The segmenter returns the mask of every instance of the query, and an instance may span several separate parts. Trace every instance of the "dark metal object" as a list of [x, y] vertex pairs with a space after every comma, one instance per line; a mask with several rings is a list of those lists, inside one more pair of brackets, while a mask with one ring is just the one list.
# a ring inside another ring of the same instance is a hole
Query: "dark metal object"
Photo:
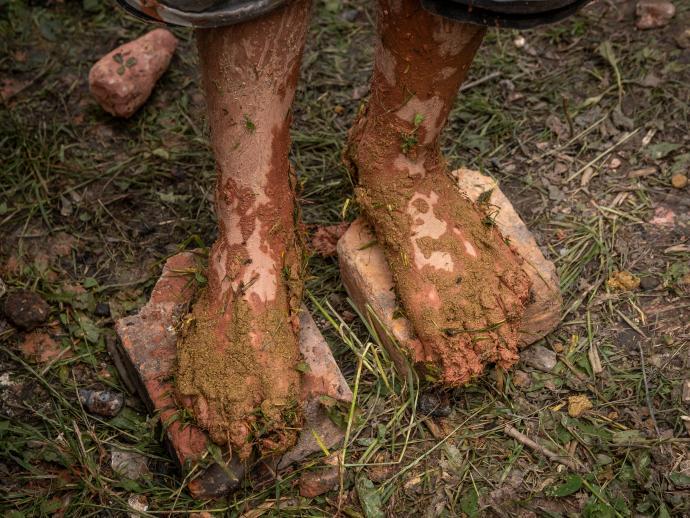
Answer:
[[[451, 19], [479, 25], [523, 29], [558, 21], [574, 13], [589, 0], [421, 0], [423, 7], [433, 13]], [[284, 4], [290, 0], [117, 0], [125, 9], [139, 18], [173, 25], [203, 28], [219, 27], [240, 23], [262, 16]]]
[[145, 20], [161, 22], [170, 25], [203, 28], [210, 28], [231, 25], [247, 21], [262, 16], [286, 3], [289, 0], [118, 0], [121, 6], [134, 15]]
[[590, 0], [422, 0], [423, 7], [433, 13], [443, 17], [459, 21], [478, 25], [522, 29], [527, 29], [541, 25], [556, 22], [573, 14]]

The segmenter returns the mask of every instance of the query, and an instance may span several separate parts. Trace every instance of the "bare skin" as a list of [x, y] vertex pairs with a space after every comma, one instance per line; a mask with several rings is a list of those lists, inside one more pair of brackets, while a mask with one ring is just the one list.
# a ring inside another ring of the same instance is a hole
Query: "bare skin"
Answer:
[[299, 402], [300, 374], [295, 368], [300, 359], [298, 344], [298, 312], [302, 289], [303, 267], [298, 218], [294, 197], [294, 176], [288, 163], [290, 110], [294, 95], [310, 9], [310, 0], [296, 0], [264, 17], [240, 25], [196, 31], [211, 129], [211, 141], [217, 164], [215, 203], [220, 235], [210, 251], [207, 288], [195, 304], [187, 328], [178, 345], [177, 397], [217, 444], [228, 444], [241, 459], [248, 458], [255, 444], [261, 454], [282, 453], [295, 442], [302, 420]]
[[518, 327], [529, 292], [529, 280], [519, 266], [519, 260], [492, 223], [490, 207], [478, 207], [461, 194], [450, 177], [439, 147], [439, 138], [454, 100], [484, 34], [483, 28], [442, 19], [423, 10], [418, 0], [379, 0], [378, 38], [370, 99], [351, 132], [347, 158], [358, 181], [357, 198], [381, 245], [393, 274], [402, 308], [412, 323], [421, 344], [421, 351], [409, 351], [415, 361], [423, 363], [427, 376], [451, 386], [463, 385], [482, 372], [487, 364], [492, 362], [507, 368], [517, 360]]

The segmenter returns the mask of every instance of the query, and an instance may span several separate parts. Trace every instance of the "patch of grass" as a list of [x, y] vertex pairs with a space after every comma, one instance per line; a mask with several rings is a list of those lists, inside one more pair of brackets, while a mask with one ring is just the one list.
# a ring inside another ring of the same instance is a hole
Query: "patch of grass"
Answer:
[[[559, 363], [548, 373], [520, 364], [519, 371], [492, 371], [468, 387], [449, 393], [451, 415], [437, 418], [419, 412], [427, 389], [414, 372], [397, 373], [368, 315], [357, 314], [346, 297], [334, 258], [310, 258], [307, 302], [356, 394], [355, 405], [332, 412], [348, 429], [340, 491], [312, 499], [298, 497], [299, 475], [319, 465], [319, 456], [277, 478], [248, 481], [225, 502], [193, 502], [161, 441], [161, 425], [132, 394], [123, 413], [111, 420], [85, 413], [76, 396], [78, 388], [106, 387], [127, 392], [105, 350], [114, 337], [113, 320], [143, 305], [166, 257], [177, 250], [210, 246], [216, 233], [210, 198], [214, 177], [191, 31], [176, 29], [180, 49], [145, 107], [129, 121], [107, 117], [90, 98], [85, 80], [90, 64], [115, 46], [151, 28], [100, 5], [31, 4], [10, 0], [0, 12], [0, 68], [17, 92], [0, 106], [0, 147], [3, 153], [0, 193], [2, 291], [26, 288], [42, 294], [51, 304], [51, 333], [69, 353], [44, 366], [26, 363], [18, 348], [24, 335], [0, 320], [0, 452], [3, 483], [0, 509], [9, 516], [126, 514], [131, 497], [145, 495], [151, 515], [209, 511], [236, 517], [250, 510], [257, 516], [362, 515], [361, 499], [391, 516], [440, 513], [474, 516], [546, 512], [586, 516], [648, 515], [682, 516], [690, 512], [687, 488], [682, 485], [688, 441], [680, 390], [687, 373], [688, 290], [682, 284], [689, 258], [681, 225], [649, 226], [653, 211], [662, 204], [683, 218], [682, 192], [669, 189], [670, 173], [688, 166], [683, 154], [688, 124], [688, 68], [668, 29], [642, 33], [601, 2], [561, 24], [522, 33], [528, 46], [515, 47], [515, 32], [490, 30], [467, 81], [482, 80], [458, 96], [442, 146], [451, 164], [475, 167], [495, 177], [558, 267], [566, 306], [560, 328], [540, 343], [555, 352]], [[294, 109], [292, 161], [297, 172], [304, 218], [307, 226], [337, 223], [357, 216], [350, 178], [340, 159], [348, 128], [363, 101], [371, 69], [373, 7], [360, 0], [337, 3], [317, 1]], [[543, 446], [586, 463], [588, 473], [570, 473], [504, 433], [508, 423]], [[111, 471], [110, 454], [117, 447], [147, 456], [151, 474], [135, 482]], [[614, 268], [661, 280], [653, 291], [612, 292], [605, 283]], [[567, 397], [585, 393], [595, 409], [576, 419], [567, 414]], [[52, 253], [62, 232], [75, 239], [64, 255]], [[606, 40], [615, 54], [615, 64], [595, 49]], [[97, 316], [97, 303], [109, 303], [111, 317]], [[652, 166], [658, 172], [637, 178], [629, 172]], [[668, 153], [655, 159], [649, 149], [663, 143]], [[688, 11], [678, 3], [678, 21]], [[597, 354], [603, 370], [592, 367]]]

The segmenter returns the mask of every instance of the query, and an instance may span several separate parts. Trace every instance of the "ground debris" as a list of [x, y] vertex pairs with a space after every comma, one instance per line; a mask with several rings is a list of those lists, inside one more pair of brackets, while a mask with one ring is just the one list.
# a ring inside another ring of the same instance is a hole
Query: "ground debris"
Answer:
[[319, 226], [314, 233], [311, 242], [311, 246], [314, 252], [323, 257], [328, 257], [335, 256], [337, 243], [340, 238], [348, 228], [350, 224], [349, 222], [344, 222], [338, 224], [326, 226]]
[[660, 285], [660, 281], [657, 277], [651, 276], [647, 276], [640, 279], [640, 286], [643, 290], [648, 291], [654, 290]]
[[124, 404], [124, 396], [120, 393], [109, 390], [101, 390], [79, 389], [79, 397], [80, 401], [84, 406], [88, 412], [106, 417], [115, 417], [120, 411]]
[[21, 351], [24, 357], [33, 362], [42, 363], [46, 363], [62, 356], [65, 357], [72, 356], [68, 350], [63, 350], [60, 346], [49, 334], [35, 331], [26, 335], [20, 345]]
[[637, 29], [651, 29], [663, 27], [667, 25], [676, 13], [676, 9], [673, 3], [667, 0], [639, 0], [636, 7], [636, 14], [638, 18], [636, 24]]
[[640, 286], [640, 278], [627, 271], [614, 271], [607, 281], [607, 286], [614, 290], [627, 291], [631, 291]]
[[313, 498], [329, 491], [337, 487], [339, 476], [339, 455], [332, 455], [324, 460], [325, 466], [319, 466], [314, 470], [303, 473], [299, 481], [299, 488], [301, 497]]
[[674, 174], [671, 179], [671, 183], [673, 187], [677, 189], [681, 189], [685, 188], [688, 184], [688, 177], [684, 174], [679, 174]]
[[690, 405], [690, 379], [686, 379], [683, 383], [682, 388], [682, 400], [684, 404]]
[[592, 403], [586, 395], [580, 394], [581, 395], [570, 396], [568, 399], [568, 413], [571, 417], [575, 418], [579, 417], [589, 410], [593, 407]]
[[148, 511], [149, 505], [148, 500], [146, 496], [141, 494], [132, 494], [128, 499], [128, 504], [131, 509], [136, 512], [128, 514], [131, 518], [135, 518]]
[[531, 379], [528, 373], [519, 369], [514, 371], [512, 378], [513, 384], [517, 387], [523, 389], [529, 388], [531, 384]]
[[138, 480], [149, 474], [148, 459], [145, 455], [135, 451], [126, 450], [114, 447], [111, 452], [111, 466], [114, 472], [121, 476], [125, 477], [132, 480]]
[[436, 391], [426, 391], [420, 395], [417, 407], [421, 414], [436, 417], [446, 417], [450, 415], [451, 411], [448, 397]]
[[17, 291], [19, 292], [10, 293], [5, 300], [4, 309], [5, 314], [12, 324], [20, 328], [28, 330], [34, 329], [46, 321], [48, 317], [50, 309], [49, 305], [38, 294], [28, 291]]
[[540, 345], [535, 345], [521, 352], [521, 361], [525, 364], [538, 370], [545, 372], [551, 372], [557, 363], [557, 356], [555, 352]]

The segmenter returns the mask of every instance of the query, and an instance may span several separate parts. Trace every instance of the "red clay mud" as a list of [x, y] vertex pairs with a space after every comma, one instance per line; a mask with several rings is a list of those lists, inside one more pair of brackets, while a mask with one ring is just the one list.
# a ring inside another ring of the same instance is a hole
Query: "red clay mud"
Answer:
[[347, 158], [359, 183], [357, 198], [383, 249], [395, 282], [401, 313], [409, 318], [422, 348], [427, 378], [452, 386], [463, 385], [482, 372], [490, 362], [507, 368], [517, 360], [519, 323], [528, 297], [530, 282], [520, 266], [519, 258], [505, 241], [495, 223], [495, 213], [489, 203], [475, 204], [461, 194], [448, 174], [446, 163], [440, 153], [438, 139], [454, 100], [484, 34], [483, 28], [445, 20], [425, 12], [416, 0], [379, 0], [377, 45], [371, 97], [351, 133]]
[[300, 375], [296, 367], [300, 359], [297, 337], [303, 274], [302, 246], [294, 204], [294, 178], [288, 161], [290, 113], [307, 26], [310, 2], [298, 0], [255, 20], [234, 26], [196, 31], [211, 130], [211, 141], [217, 164], [216, 209], [220, 235], [210, 252], [207, 289], [201, 294], [185, 324], [178, 346], [177, 392], [179, 400], [191, 410], [197, 423], [219, 444], [229, 444], [241, 460], [249, 457], [255, 444], [262, 455], [282, 452], [294, 444], [303, 419], [300, 406]]
[[[348, 293], [360, 311], [376, 329], [383, 344], [402, 373], [406, 373], [409, 359], [414, 365], [425, 361], [424, 349], [415, 334], [410, 321], [399, 314], [393, 278], [381, 247], [377, 244], [371, 230], [362, 217], [353, 223], [337, 245], [341, 276]], [[492, 191], [488, 201], [498, 210], [496, 223], [503, 236], [507, 238], [522, 259], [521, 267], [532, 283], [529, 298], [519, 329], [519, 347], [524, 348], [538, 340], [553, 330], [560, 321], [562, 301], [557, 274], [553, 263], [545, 258], [533, 237], [497, 184], [489, 177], [468, 169], [460, 169], [451, 173], [462, 192], [475, 202], [484, 192]]]
[[[187, 252], [169, 258], [147, 305], [142, 308], [138, 314], [121, 319], [115, 324], [122, 345], [109, 350], [125, 382], [142, 397], [151, 413], [157, 415], [164, 426], [167, 442], [186, 475], [193, 470], [198, 474], [188, 485], [193, 496], [200, 498], [221, 497], [239, 483], [232, 475], [242, 479], [244, 466], [226, 450], [223, 455], [229, 465], [223, 466], [213, 463], [201, 470], [195, 469], [198, 464], [205, 465], [208, 461], [209, 438], [206, 432], [188, 419], [173, 397], [179, 323], [188, 317], [189, 304], [196, 292], [195, 274], [204, 263], [198, 255]], [[320, 399], [325, 396], [341, 402], [351, 402], [352, 394], [338, 368], [328, 347], [308, 312], [302, 310], [300, 314], [300, 358], [308, 367], [301, 386], [300, 404], [304, 410], [304, 422], [297, 444], [284, 455], [273, 461], [279, 470], [302, 460], [310, 454], [322, 451], [316, 436], [329, 448], [335, 447], [343, 438], [344, 432], [331, 421]]]

